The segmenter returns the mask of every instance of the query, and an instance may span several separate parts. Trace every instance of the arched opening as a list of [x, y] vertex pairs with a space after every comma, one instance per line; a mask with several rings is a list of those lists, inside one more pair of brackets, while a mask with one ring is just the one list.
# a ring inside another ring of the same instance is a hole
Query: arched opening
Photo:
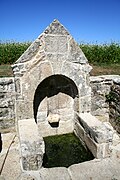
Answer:
[[[68, 105], [71, 103], [69, 97], [74, 101], [74, 104], [75, 104], [78, 99], [78, 91], [77, 87], [73, 81], [69, 78], [65, 76], [61, 75], [53, 75], [43, 80], [38, 86], [35, 92], [34, 99], [34, 106], [33, 104], [34, 112], [34, 116], [36, 123], [37, 121], [37, 115], [39, 106], [43, 100], [47, 99], [46, 109], [47, 113], [47, 115], [51, 113], [55, 114], [55, 118], [57, 118], [57, 116], [55, 112], [52, 111], [57, 111], [58, 108], [59, 110], [61, 105], [65, 103], [64, 107], [65, 106]], [[74, 110], [77, 111], [78, 108], [77, 105], [74, 105]], [[55, 125], [54, 123], [53, 126]], [[66, 104], [65, 102], [66, 100]]]

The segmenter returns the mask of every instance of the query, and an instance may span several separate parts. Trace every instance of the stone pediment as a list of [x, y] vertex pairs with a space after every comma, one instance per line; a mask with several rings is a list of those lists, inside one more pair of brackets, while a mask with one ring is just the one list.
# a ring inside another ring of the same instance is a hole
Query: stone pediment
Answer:
[[70, 34], [66, 29], [58, 20], [54, 20], [45, 30], [43, 33], [38, 36], [38, 37], [22, 55], [15, 63], [13, 66], [12, 66], [15, 77], [16, 75], [20, 76], [22, 75], [27, 71], [28, 71], [32, 68], [37, 64], [46, 61], [48, 61], [53, 64], [54, 63], [62, 64], [64, 60], [65, 61], [72, 63], [85, 64], [87, 63], [87, 60], [84, 54], [77, 43], [75, 41]]

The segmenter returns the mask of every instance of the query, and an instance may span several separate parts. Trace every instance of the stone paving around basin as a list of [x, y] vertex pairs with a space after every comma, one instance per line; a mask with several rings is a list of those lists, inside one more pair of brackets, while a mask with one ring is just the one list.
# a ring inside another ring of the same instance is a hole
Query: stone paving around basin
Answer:
[[114, 150], [112, 156], [108, 158], [102, 159], [95, 159], [91, 161], [86, 162], [72, 165], [68, 168], [63, 167], [53, 168], [42, 168], [38, 171], [24, 171], [21, 166], [21, 158], [19, 153], [19, 147], [20, 147], [17, 135], [14, 133], [8, 133], [6, 134], [2, 134], [2, 138], [3, 144], [2, 151], [0, 155], [0, 167], [1, 173], [0, 180], [52, 180], [93, 180], [119, 180], [120, 176], [120, 144], [116, 146], [116, 150]]

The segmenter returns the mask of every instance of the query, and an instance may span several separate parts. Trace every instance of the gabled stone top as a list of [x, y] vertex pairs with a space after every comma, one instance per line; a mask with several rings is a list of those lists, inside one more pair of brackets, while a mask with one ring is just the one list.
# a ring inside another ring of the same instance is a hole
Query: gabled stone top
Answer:
[[63, 25], [56, 19], [45, 29], [44, 33], [46, 34], [50, 34], [63, 35], [69, 35], [69, 33]]
[[63, 25], [56, 19], [45, 29], [45, 31], [43, 33], [38, 36], [38, 37], [29, 47], [20, 57], [15, 63], [15, 64], [18, 63], [23, 63], [32, 59], [33, 56], [38, 52], [39, 48], [40, 46], [41, 48], [41, 50], [44, 45], [44, 42], [43, 44], [44, 39], [43, 36], [45, 37], [47, 35], [63, 35], [65, 36], [70, 35], [69, 33]]
[[12, 65], [13, 70], [14, 74], [19, 74], [19, 71], [21, 75], [28, 71], [37, 64], [42, 62], [49, 61], [50, 64], [54, 59], [54, 64], [59, 62], [62, 66], [62, 63], [66, 61], [70, 63], [85, 64], [88, 62], [84, 54], [77, 43], [75, 41], [68, 31], [66, 29], [59, 21], [55, 19], [45, 30], [43, 33], [38, 36], [38, 37], [29, 47], [21, 56], [15, 63], [16, 64]]

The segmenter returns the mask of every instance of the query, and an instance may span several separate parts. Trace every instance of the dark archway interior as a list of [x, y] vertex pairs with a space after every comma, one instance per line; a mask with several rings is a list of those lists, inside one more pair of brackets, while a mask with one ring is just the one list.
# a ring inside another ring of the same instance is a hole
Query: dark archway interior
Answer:
[[35, 92], [33, 105], [34, 115], [35, 120], [37, 123], [37, 114], [38, 108], [42, 100], [46, 97], [48, 97], [48, 98], [58, 94], [60, 92], [66, 94], [70, 96], [74, 99], [76, 98], [74, 97], [78, 97], [78, 91], [77, 87], [73, 81], [67, 77], [62, 75], [53, 75], [43, 80], [38, 86]]

